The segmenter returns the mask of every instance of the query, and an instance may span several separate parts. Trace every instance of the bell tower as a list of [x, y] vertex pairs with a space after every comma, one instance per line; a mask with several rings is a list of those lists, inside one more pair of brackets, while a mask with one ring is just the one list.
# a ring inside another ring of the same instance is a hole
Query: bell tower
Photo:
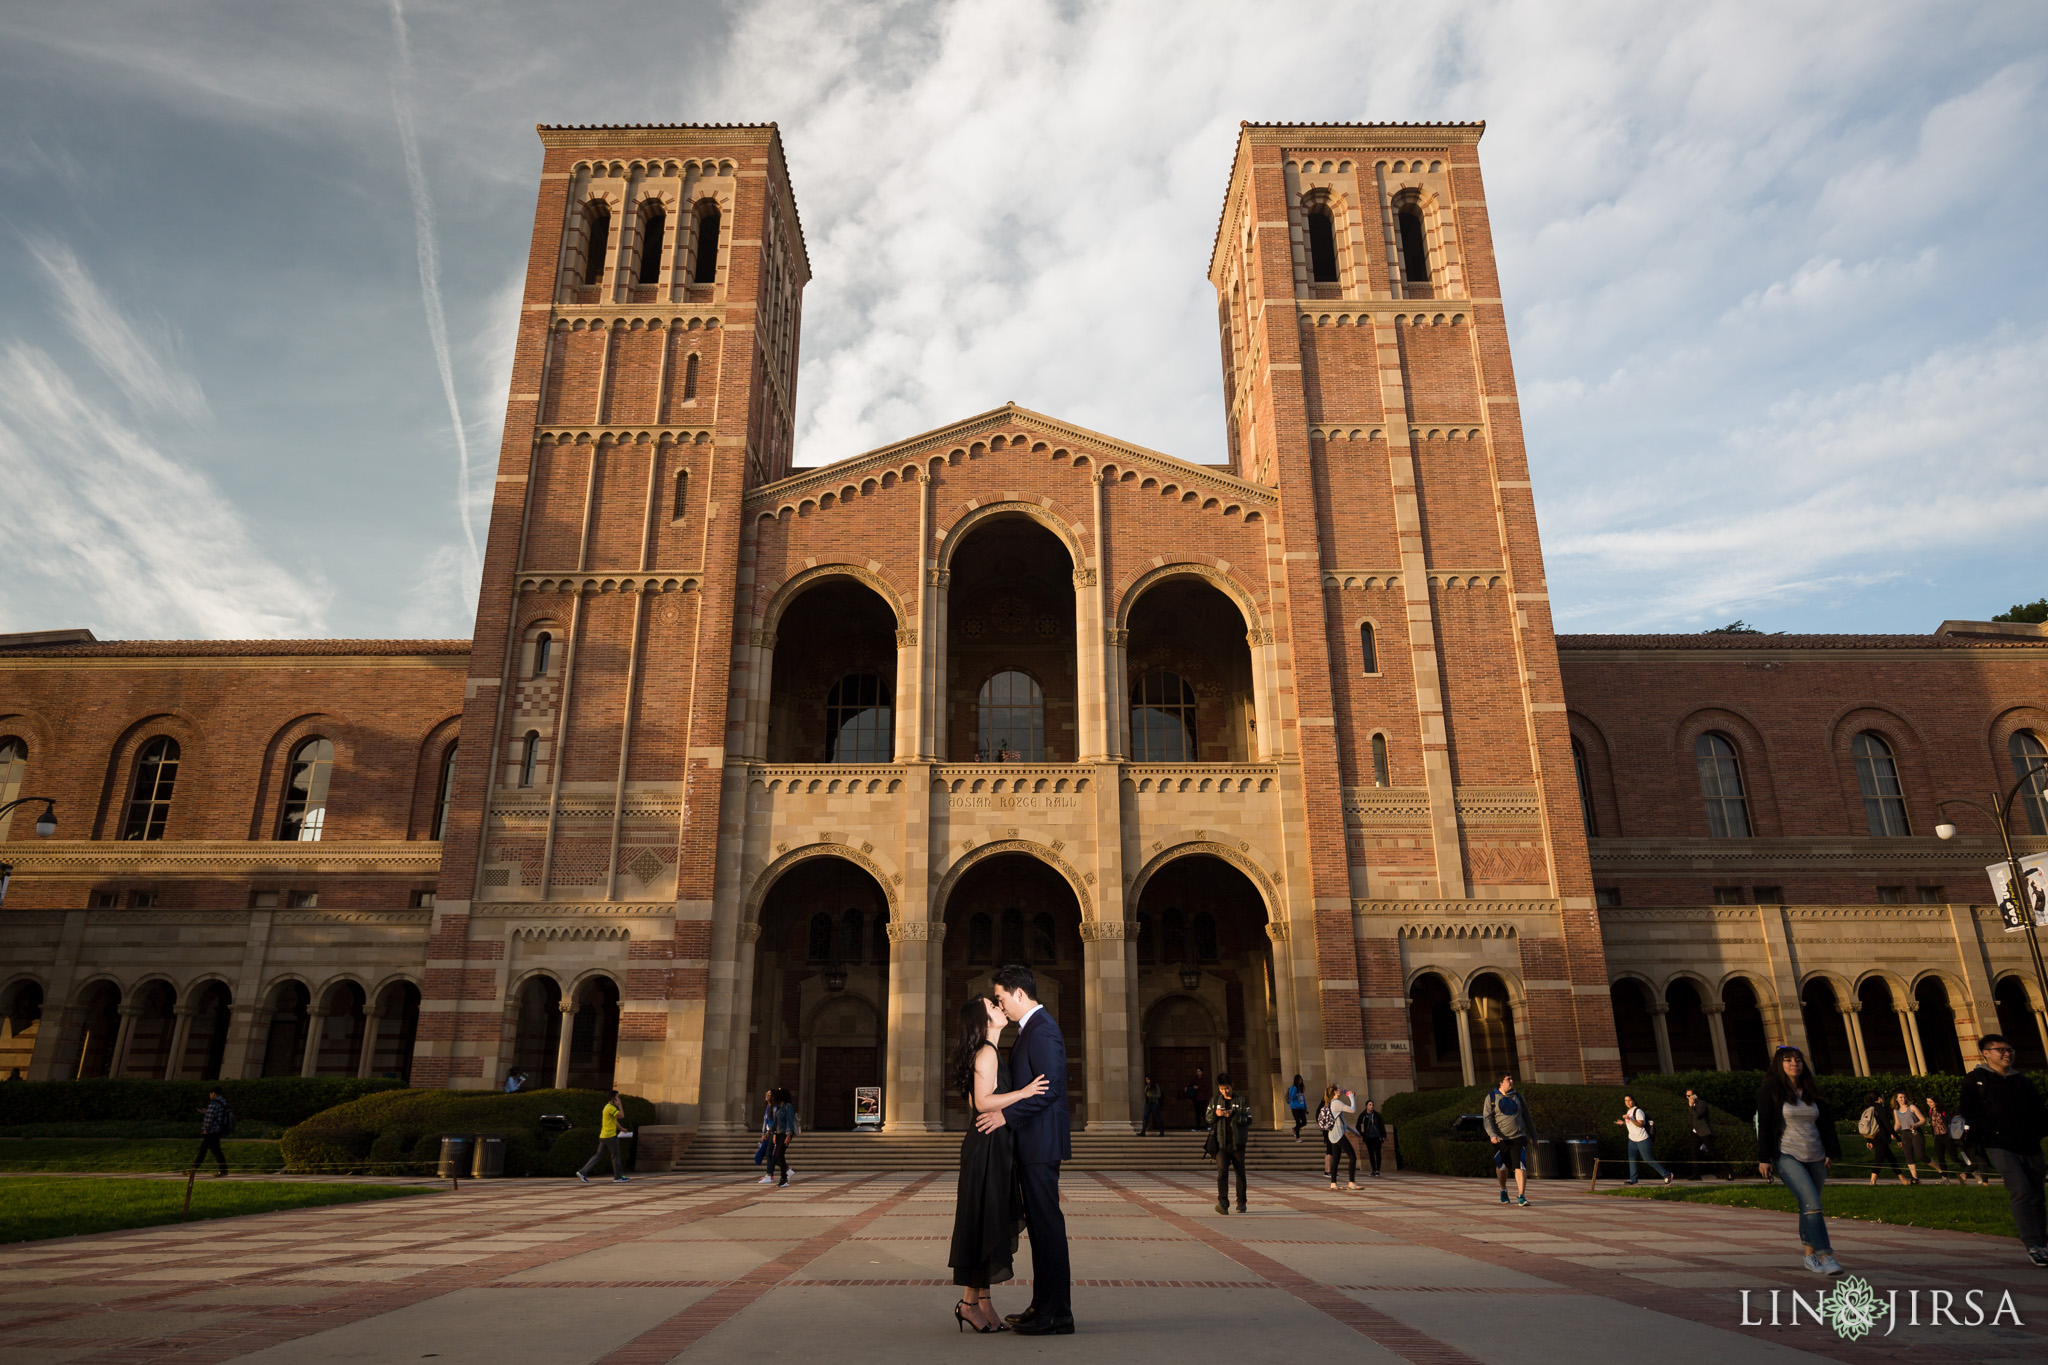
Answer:
[[1376, 1092], [1409, 1088], [1416, 1076], [1410, 1041], [1411, 980], [1440, 955], [1422, 944], [1454, 944], [1451, 988], [1459, 1030], [1489, 1027], [1470, 987], [1492, 967], [1513, 982], [1501, 1016], [1525, 1077], [1567, 1081], [1619, 1077], [1605, 966], [1518, 406], [1476, 150], [1484, 124], [1243, 125], [1209, 273], [1217, 294], [1231, 466], [1281, 496], [1267, 567], [1286, 622], [1302, 772], [1341, 775], [1304, 791], [1325, 1041], [1334, 1068], [1360, 1045]]
[[[414, 1078], [417, 1085], [489, 1086], [505, 1069], [507, 1040], [537, 1029], [558, 1043], [564, 1075], [580, 1049], [615, 1026], [618, 1084], [674, 1097], [695, 1095], [713, 958], [711, 908], [743, 492], [790, 471], [802, 291], [810, 270], [777, 127], [772, 125], [540, 126], [543, 164], [432, 935]], [[529, 1012], [520, 983], [542, 969], [568, 993]], [[578, 995], [601, 972], [606, 999]]]

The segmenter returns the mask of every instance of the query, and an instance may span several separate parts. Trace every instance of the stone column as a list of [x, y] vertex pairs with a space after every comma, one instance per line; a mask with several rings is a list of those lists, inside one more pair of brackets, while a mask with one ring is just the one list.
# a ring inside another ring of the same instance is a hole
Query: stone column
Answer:
[[364, 1026], [356, 1073], [357, 1078], [368, 1078], [371, 1074], [380, 1033], [383, 1016], [381, 1009], [372, 1008], [366, 1001], [364, 1012]]
[[1127, 994], [1126, 956], [1133, 946], [1126, 938], [1126, 923], [1119, 921], [1083, 921], [1080, 926], [1084, 953], [1083, 981], [1086, 1005], [1088, 1132], [1135, 1133], [1136, 1119], [1132, 1112], [1132, 1079], [1129, 1068], [1132, 1003]]
[[742, 922], [735, 927], [735, 974], [733, 992], [733, 1015], [728, 1036], [724, 1113], [715, 1116], [722, 1131], [753, 1131], [748, 1119], [750, 1105], [748, 1064], [752, 1047], [757, 945], [762, 930], [759, 922]]
[[172, 1030], [162, 1080], [179, 1080], [192, 1022], [198, 1011], [193, 1006], [181, 1005], [174, 1008]]
[[260, 1075], [262, 1061], [255, 1040], [266, 1037], [273, 1011], [256, 1004], [232, 1003], [230, 1009], [230, 1023], [221, 1066], [221, 1079], [249, 1078], [252, 1068]]
[[110, 1078], [120, 1078], [124, 1071], [136, 1021], [142, 1012], [140, 1005], [124, 1004], [118, 1008], [119, 1022], [107, 1073]]
[[2048, 1012], [2037, 1004], [2032, 1011], [2045, 1053], [2048, 1053]]
[[575, 1003], [572, 997], [566, 997], [557, 1005], [562, 1018], [559, 1036], [554, 1081], [554, 1089], [567, 1089], [573, 1030], [573, 1022], [576, 1011]]
[[1907, 1062], [1910, 1073], [1917, 1075], [1927, 1074], [1923, 1045], [1917, 1027], [1917, 1001], [1909, 1000], [1902, 1002], [1895, 1001], [1894, 1005], [1907, 1053]]
[[1270, 941], [1273, 961], [1274, 1010], [1276, 1014], [1283, 1070], [1304, 1070], [1299, 1061], [1303, 1054], [1296, 1008], [1296, 984], [1293, 972], [1288, 970], [1290, 949], [1290, 926], [1284, 921], [1269, 920], [1264, 928]]
[[1666, 1075], [1673, 1074], [1675, 1069], [1670, 1043], [1668, 1024], [1669, 1004], [1661, 999], [1651, 1002], [1650, 1011], [1658, 1057], [1659, 1072]]
[[1474, 1004], [1468, 997], [1460, 996], [1453, 999], [1452, 1004], [1455, 1014], [1463, 1084], [1468, 1086], [1477, 1085], [1470, 1032], [1469, 1016]]
[[321, 1006], [308, 1006], [307, 1035], [305, 1041], [300, 1076], [313, 1078], [317, 1073], [321, 1045], [324, 1038], [325, 1023], [329, 1012]]
[[1724, 1025], [1725, 1005], [1717, 1002], [1704, 1005], [1703, 1009], [1706, 1016], [1715, 1059], [1715, 1068], [1719, 1071], [1732, 1070]]
[[1852, 1000], [1838, 1005], [1847, 1032], [1855, 1076], [1867, 1076], [1871, 1074], [1863, 1035], [1860, 1025], [1861, 1002]]
[[1129, 761], [1131, 748], [1128, 666], [1128, 629], [1104, 627], [1104, 668], [1108, 698], [1105, 731], [1109, 748], [1106, 756], [1113, 760]]
[[890, 954], [886, 1027], [889, 1041], [884, 1074], [884, 1132], [939, 1132], [943, 1115], [927, 1111], [927, 1036], [937, 1007], [928, 993], [934, 929], [942, 934], [943, 926], [921, 920], [891, 920], [887, 926]]

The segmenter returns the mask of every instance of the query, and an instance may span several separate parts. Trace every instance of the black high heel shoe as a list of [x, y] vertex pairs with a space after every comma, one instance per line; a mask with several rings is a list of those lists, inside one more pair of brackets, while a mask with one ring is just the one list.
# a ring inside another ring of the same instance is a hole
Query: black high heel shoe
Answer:
[[987, 1334], [995, 1329], [981, 1325], [967, 1317], [962, 1310], [970, 1306], [967, 1301], [962, 1300], [956, 1303], [955, 1312], [956, 1321], [961, 1329], [970, 1328], [980, 1334]]

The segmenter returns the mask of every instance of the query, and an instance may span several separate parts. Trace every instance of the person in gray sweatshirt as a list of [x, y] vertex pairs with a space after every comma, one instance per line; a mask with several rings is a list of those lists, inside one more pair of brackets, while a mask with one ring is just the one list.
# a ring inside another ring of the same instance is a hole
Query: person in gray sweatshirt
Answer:
[[1495, 1089], [1486, 1096], [1482, 1114], [1484, 1130], [1494, 1146], [1494, 1160], [1501, 1204], [1510, 1203], [1507, 1188], [1509, 1170], [1513, 1170], [1516, 1186], [1516, 1203], [1527, 1207], [1526, 1185], [1531, 1146], [1536, 1137], [1533, 1114], [1526, 1096], [1517, 1091], [1513, 1075], [1502, 1075]]

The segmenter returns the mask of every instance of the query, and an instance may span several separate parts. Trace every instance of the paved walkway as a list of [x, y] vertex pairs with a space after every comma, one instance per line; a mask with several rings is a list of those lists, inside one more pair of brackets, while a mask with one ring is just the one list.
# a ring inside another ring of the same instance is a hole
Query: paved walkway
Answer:
[[[1389, 1176], [1352, 1195], [1292, 1174], [1257, 1178], [1250, 1215], [1218, 1216], [1199, 1176], [1068, 1172], [1064, 1182], [1075, 1271], [1076, 1338], [971, 1338], [955, 1335], [947, 1258], [952, 1174], [829, 1175], [774, 1191], [741, 1177], [657, 1176], [621, 1186], [543, 1181], [465, 1184], [462, 1191], [0, 1248], [0, 1362], [249, 1362], [301, 1365], [430, 1360], [442, 1365], [502, 1365], [506, 1362], [845, 1361], [937, 1362], [981, 1354], [1182, 1365], [1196, 1359], [1579, 1365], [1588, 1360], [1672, 1363], [1812, 1360], [2031, 1361], [2048, 1358], [2048, 1275], [2025, 1263], [2012, 1240], [1835, 1222], [1839, 1258], [1882, 1291], [1987, 1291], [1987, 1310], [2008, 1290], [2027, 1327], [1919, 1327], [1851, 1345], [1825, 1326], [1742, 1328], [1740, 1290], [1750, 1289], [1751, 1319], [1767, 1318], [1770, 1292], [1825, 1288], [1797, 1266], [1793, 1220], [1785, 1215], [1588, 1195], [1580, 1187], [1544, 1186], [1531, 1209], [1499, 1206], [1488, 1182]], [[997, 1290], [1000, 1307], [1014, 1311], [1029, 1295], [1022, 1282]]]

